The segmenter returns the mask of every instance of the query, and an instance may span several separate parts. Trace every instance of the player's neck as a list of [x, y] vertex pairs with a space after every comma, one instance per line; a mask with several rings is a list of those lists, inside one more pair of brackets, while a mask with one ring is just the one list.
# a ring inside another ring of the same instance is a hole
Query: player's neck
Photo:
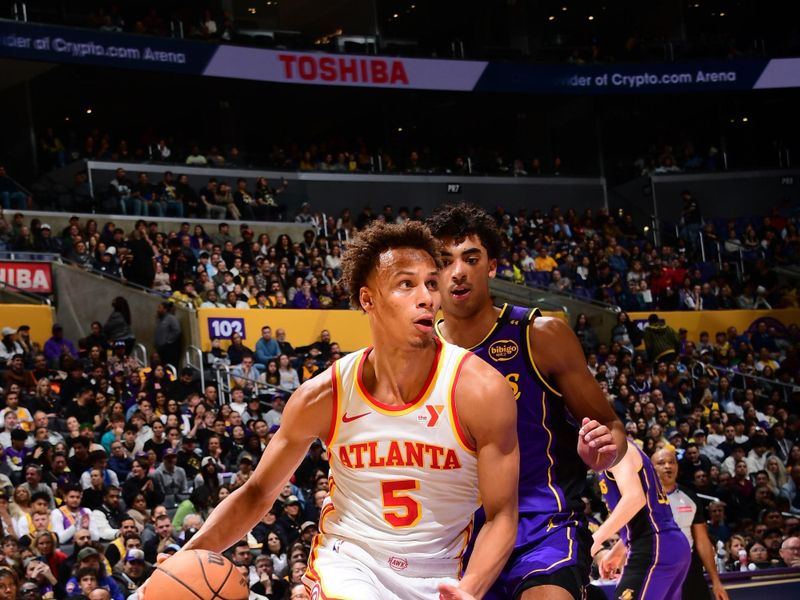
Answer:
[[667, 493], [671, 493], [677, 489], [677, 482], [673, 482], [671, 485], [663, 484], [662, 486], [665, 492]]
[[467, 317], [460, 317], [451, 313], [445, 313], [445, 318], [440, 330], [447, 342], [469, 349], [474, 347], [484, 339], [496, 322], [501, 310], [493, 305], [490, 299], [475, 313]]
[[364, 366], [362, 377], [362, 383], [371, 394], [385, 404], [402, 406], [410, 403], [419, 395], [427, 381], [435, 360], [437, 359], [438, 345], [433, 342], [425, 348], [400, 348], [376, 342]]

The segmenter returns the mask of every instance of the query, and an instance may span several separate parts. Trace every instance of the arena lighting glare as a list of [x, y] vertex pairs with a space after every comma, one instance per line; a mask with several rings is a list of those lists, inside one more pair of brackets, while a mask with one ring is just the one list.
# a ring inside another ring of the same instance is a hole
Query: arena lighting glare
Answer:
[[590, 15], [588, 17], [589, 22], [590, 21], [594, 20], [594, 16]]
[[643, 229], [644, 233], [647, 233], [648, 232], [650, 228], [648, 226], [644, 226]]
[[568, 7], [566, 6], [562, 6], [561, 10], [563, 11], [567, 11], [568, 9]]
[[85, 111], [87, 115], [93, 114], [91, 113], [93, 112], [91, 108], [87, 108], [86, 111]]
[[548, 21], [554, 21], [556, 17], [552, 15], [548, 17]]
[[742, 120], [743, 123], [745, 123], [749, 121], [748, 117], [743, 117]]

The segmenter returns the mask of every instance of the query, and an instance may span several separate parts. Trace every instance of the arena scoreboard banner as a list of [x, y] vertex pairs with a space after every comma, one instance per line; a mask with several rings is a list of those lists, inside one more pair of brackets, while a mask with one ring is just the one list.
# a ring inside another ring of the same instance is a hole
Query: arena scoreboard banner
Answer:
[[63, 27], [39, 25], [0, 19], [0, 57], [61, 63], [73, 63], [105, 67], [149, 70], [292, 84], [454, 91], [480, 91], [546, 94], [609, 94], [695, 92], [800, 87], [800, 58], [648, 63], [630, 63], [582, 65], [448, 60], [283, 51]]

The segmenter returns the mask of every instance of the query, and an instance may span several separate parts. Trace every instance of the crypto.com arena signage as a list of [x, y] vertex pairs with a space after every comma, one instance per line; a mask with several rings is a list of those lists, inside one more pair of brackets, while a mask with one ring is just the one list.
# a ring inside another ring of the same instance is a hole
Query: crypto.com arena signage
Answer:
[[716, 91], [800, 87], [800, 59], [773, 59], [586, 65], [509, 63], [348, 55], [273, 50], [80, 29], [48, 26], [0, 20], [0, 57], [91, 65], [105, 67], [151, 70], [279, 83], [451, 91], [482, 91], [549, 94], [605, 94]]

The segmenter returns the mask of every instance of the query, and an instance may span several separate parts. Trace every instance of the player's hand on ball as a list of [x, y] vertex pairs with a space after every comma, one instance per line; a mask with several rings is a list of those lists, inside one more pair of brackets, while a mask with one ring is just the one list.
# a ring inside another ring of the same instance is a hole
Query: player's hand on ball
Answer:
[[603, 425], [596, 421], [585, 417], [582, 422], [578, 437], [578, 454], [588, 467], [598, 472], [608, 469], [614, 464], [617, 457], [617, 450], [611, 433], [607, 426]]
[[[145, 596], [145, 590], [148, 583], [151, 580], [148, 578], [138, 589], [136, 593], [139, 600], [144, 600]], [[166, 553], [159, 553], [157, 557], [156, 565], [157, 565], [162, 563], [173, 556]]]
[[465, 592], [450, 584], [442, 583], [438, 586], [440, 594], [439, 596], [440, 600], [476, 600], [475, 597]]

